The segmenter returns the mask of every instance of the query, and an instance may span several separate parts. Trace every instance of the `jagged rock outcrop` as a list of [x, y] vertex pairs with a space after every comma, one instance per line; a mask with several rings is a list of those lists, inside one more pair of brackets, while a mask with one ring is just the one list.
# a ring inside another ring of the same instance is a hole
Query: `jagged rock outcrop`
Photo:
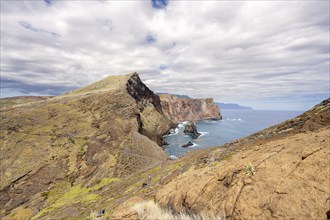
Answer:
[[212, 98], [190, 99], [192, 98], [179, 98], [173, 95], [167, 94], [160, 94], [160, 99], [162, 107], [163, 113], [171, 120], [175, 122], [189, 121], [193, 121], [209, 119], [221, 119], [221, 115], [220, 111], [218, 107], [214, 102]]
[[[0, 138], [1, 150], [0, 217], [14, 218], [23, 212], [31, 214], [22, 218], [27, 219], [33, 216], [56, 216], [56, 213], [66, 216], [70, 215], [66, 209], [77, 203], [87, 206], [92, 202], [98, 201], [101, 197], [89, 189], [106, 183], [115, 178], [120, 178], [139, 173], [163, 163], [167, 157], [166, 153], [154, 142], [160, 143], [162, 135], [168, 131], [172, 123], [162, 113], [159, 97], [143, 84], [136, 73], [120, 76], [112, 76], [83, 88], [72, 91], [66, 94], [48, 99], [39, 99], [34, 102], [29, 102], [25, 100], [19, 105], [8, 105], [1, 109], [1, 117]], [[66, 193], [70, 193], [71, 188], [79, 191], [83, 194], [89, 192], [87, 199], [78, 195], [74, 199], [65, 197]], [[70, 213], [75, 217], [83, 214], [79, 213]], [[23, 205], [27, 209], [21, 209]], [[44, 209], [43, 213], [38, 211]]]
[[184, 125], [184, 133], [190, 135], [194, 138], [196, 138], [200, 136], [201, 135], [197, 130], [196, 124], [193, 122], [190, 121], [188, 122]]

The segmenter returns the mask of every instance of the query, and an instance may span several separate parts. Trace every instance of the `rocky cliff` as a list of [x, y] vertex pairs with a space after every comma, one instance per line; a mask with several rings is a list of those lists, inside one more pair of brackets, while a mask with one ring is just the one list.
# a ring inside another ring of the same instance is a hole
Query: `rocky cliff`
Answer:
[[163, 112], [169, 119], [175, 122], [190, 121], [194, 121], [208, 119], [221, 119], [220, 111], [218, 107], [211, 98], [194, 99], [190, 98], [180, 98], [176, 96], [168, 94], [160, 94], [160, 98]]

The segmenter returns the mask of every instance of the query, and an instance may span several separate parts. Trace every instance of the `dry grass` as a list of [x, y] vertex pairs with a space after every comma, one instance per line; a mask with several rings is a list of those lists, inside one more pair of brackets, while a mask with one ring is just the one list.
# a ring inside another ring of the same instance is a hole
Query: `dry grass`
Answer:
[[136, 204], [131, 208], [138, 212], [139, 219], [144, 220], [210, 220], [208, 219], [217, 220], [224, 220], [225, 218], [226, 217], [215, 216], [211, 216], [190, 214], [184, 213], [185, 212], [174, 214], [171, 210], [167, 209], [162, 209], [159, 205], [152, 201], [149, 201], [141, 203]]

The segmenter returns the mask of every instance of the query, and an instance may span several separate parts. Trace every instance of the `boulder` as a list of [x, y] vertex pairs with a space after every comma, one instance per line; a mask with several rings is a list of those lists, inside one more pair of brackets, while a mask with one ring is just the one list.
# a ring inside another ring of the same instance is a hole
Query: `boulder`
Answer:
[[189, 141], [189, 142], [181, 146], [182, 148], [186, 148], [193, 145], [193, 143]]

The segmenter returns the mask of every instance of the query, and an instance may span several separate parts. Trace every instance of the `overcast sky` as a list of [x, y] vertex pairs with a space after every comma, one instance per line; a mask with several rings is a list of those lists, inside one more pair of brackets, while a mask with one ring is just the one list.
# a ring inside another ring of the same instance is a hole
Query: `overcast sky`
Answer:
[[220, 102], [233, 102], [254, 107], [258, 109], [296, 109], [305, 110], [329, 97], [329, 1], [227, 1], [132, 1], [69, 1], [43, 0], [25, 1], [1, 0], [1, 97], [20, 95], [57, 95], [69, 90], [83, 86], [101, 79], [109, 75], [117, 75], [137, 71], [142, 79], [153, 91], [184, 94], [194, 97], [211, 97]]

